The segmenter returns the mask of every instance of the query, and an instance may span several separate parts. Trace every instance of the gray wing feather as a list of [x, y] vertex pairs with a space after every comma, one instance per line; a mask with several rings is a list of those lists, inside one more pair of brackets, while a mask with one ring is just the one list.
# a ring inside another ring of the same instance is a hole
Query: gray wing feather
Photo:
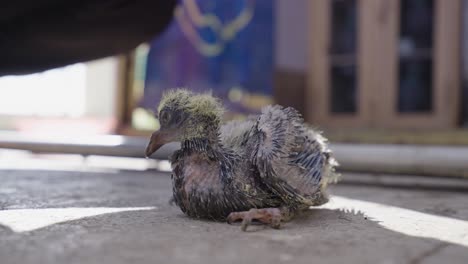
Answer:
[[251, 130], [255, 123], [255, 119], [251, 117], [246, 120], [235, 120], [228, 122], [222, 126], [221, 125], [220, 132], [220, 139], [224, 146], [232, 149], [237, 151], [243, 148], [242, 146], [248, 137]]
[[333, 177], [335, 163], [326, 145], [325, 139], [318, 133], [304, 125], [301, 115], [294, 108], [284, 108], [280, 106], [270, 106], [263, 109], [262, 114], [258, 117], [256, 125], [251, 136], [255, 146], [252, 152], [252, 158], [257, 166], [263, 179], [268, 186], [285, 200], [295, 203], [314, 204], [311, 200], [318, 191], [329, 182], [329, 179]]

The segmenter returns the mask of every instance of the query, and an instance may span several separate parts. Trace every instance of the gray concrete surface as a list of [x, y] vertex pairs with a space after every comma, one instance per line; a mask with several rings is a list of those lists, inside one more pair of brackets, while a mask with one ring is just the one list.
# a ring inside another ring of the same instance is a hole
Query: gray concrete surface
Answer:
[[[270, 263], [468, 263], [468, 193], [456, 192], [383, 188], [340, 185], [332, 187], [331, 191], [338, 199], [328, 207], [314, 209], [277, 230], [262, 226], [255, 226], [245, 233], [240, 231], [239, 226], [187, 218], [175, 207], [168, 205], [168, 200], [171, 194], [170, 180], [167, 174], [152, 172], [118, 171], [86, 172], [23, 170], [0, 170], [0, 264], [51, 263]], [[342, 208], [344, 202], [354, 205], [353, 209]]]

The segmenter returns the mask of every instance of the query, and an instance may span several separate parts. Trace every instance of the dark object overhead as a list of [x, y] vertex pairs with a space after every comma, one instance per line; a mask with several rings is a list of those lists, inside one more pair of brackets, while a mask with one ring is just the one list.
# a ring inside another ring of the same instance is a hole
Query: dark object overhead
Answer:
[[70, 64], [104, 57], [126, 52], [140, 44], [150, 40], [162, 32], [171, 21], [176, 0], [75, 0], [17, 0], [13, 1], [5, 1], [0, 9], [0, 75], [32, 73]]

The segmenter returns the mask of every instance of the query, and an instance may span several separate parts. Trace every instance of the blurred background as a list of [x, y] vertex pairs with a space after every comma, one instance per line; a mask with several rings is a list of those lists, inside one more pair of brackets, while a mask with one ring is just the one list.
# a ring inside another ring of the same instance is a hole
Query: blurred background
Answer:
[[[3, 10], [6, 29], [1, 43], [3, 59], [0, 68], [0, 147], [30, 150], [37, 152], [72, 153], [80, 155], [101, 154], [141, 157], [146, 139], [159, 125], [153, 114], [164, 90], [182, 86], [197, 91], [210, 91], [223, 100], [227, 110], [226, 119], [243, 118], [247, 115], [258, 113], [263, 106], [274, 103], [296, 107], [305, 117], [306, 121], [325, 133], [333, 143], [364, 144], [404, 144], [418, 146], [466, 146], [468, 141], [468, 21], [464, 15], [468, 10], [468, 2], [461, 0], [388, 0], [322, 0], [318, 1], [252, 0], [235, 1], [195, 0], [168, 1], [163, 4], [150, 1], [104, 1], [100, 3], [85, 1], [72, 7], [56, 6], [53, 1], [42, 0], [33, 6], [17, 8], [13, 5]], [[24, 18], [24, 14], [45, 14], [48, 9], [50, 17], [37, 15]], [[51, 12], [59, 7], [64, 12]], [[117, 154], [112, 151], [121, 146]], [[158, 158], [165, 159], [164, 152]]]
[[224, 101], [228, 110], [228, 118], [240, 117], [245, 114], [258, 112], [262, 106], [273, 103], [293, 106], [303, 113], [309, 122], [331, 133], [332, 138], [341, 141], [412, 143], [468, 143], [464, 128], [468, 123], [468, 106], [465, 40], [467, 35], [463, 13], [468, 10], [463, 1], [414, 0], [410, 1], [389, 1], [343, 0], [315, 1], [299, 0], [290, 5], [287, 1], [250, 0], [242, 1], [205, 1], [188, 0], [179, 2], [173, 13], [173, 18], [163, 31], [132, 49], [107, 58], [79, 63], [26, 75], [5, 75], [0, 78], [0, 129], [5, 130], [32, 133], [44, 133], [103, 134], [146, 135], [147, 131], [156, 129], [158, 125], [152, 114], [164, 90], [176, 87], [185, 87], [198, 91], [210, 90]]
[[[0, 263], [154, 263], [158, 258], [170, 263], [310, 263], [313, 258], [325, 263], [468, 263], [468, 67], [468, 0], [98, 0], [3, 0], [0, 9]], [[222, 100], [226, 108], [225, 120], [240, 119], [259, 112], [263, 106], [274, 103], [294, 107], [304, 115], [306, 121], [322, 132], [330, 141], [330, 148], [340, 164], [341, 182], [330, 186], [331, 200], [324, 207], [316, 208], [278, 230], [255, 226], [257, 232], [241, 234], [238, 226], [190, 219], [168, 202], [172, 194], [169, 157], [180, 145], [168, 144], [148, 159], [143, 158], [150, 134], [160, 127], [154, 113], [164, 91], [182, 86], [195, 91], [210, 91]]]

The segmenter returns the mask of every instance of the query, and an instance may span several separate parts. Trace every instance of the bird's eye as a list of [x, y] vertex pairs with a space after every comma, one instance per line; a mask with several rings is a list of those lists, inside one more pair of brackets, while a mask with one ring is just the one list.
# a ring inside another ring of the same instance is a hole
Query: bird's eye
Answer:
[[165, 124], [168, 122], [170, 117], [168, 112], [166, 111], [164, 111], [160, 113], [159, 117], [160, 123]]
[[175, 113], [177, 114], [173, 115], [172, 120], [174, 124], [180, 124], [182, 120], [182, 118], [180, 114], [179, 113]]

